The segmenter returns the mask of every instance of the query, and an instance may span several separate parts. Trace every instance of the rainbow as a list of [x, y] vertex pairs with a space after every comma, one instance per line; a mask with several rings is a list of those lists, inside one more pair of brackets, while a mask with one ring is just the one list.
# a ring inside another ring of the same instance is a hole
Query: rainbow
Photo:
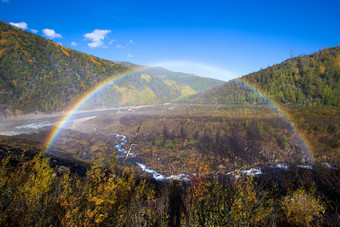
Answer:
[[280, 113], [284, 118], [284, 119], [288, 121], [294, 132], [296, 132], [300, 140], [302, 147], [313, 163], [314, 159], [312, 153], [313, 153], [311, 148], [312, 148], [311, 144], [310, 144], [308, 139], [303, 135], [305, 134], [300, 133], [296, 125], [292, 119], [292, 116], [288, 113], [280, 108], [280, 105], [276, 103], [272, 100], [270, 99], [264, 94], [255, 87], [250, 84], [247, 82], [239, 78], [237, 80], [250, 89], [258, 95], [267, 102], [270, 107]]
[[[144, 66], [140, 67], [136, 67], [124, 73], [113, 76], [105, 80], [98, 84], [90, 90], [70, 108], [61, 120], [57, 126], [55, 126], [48, 137], [46, 144], [46, 149], [45, 153], [48, 153], [50, 149], [54, 143], [56, 141], [61, 130], [67, 123], [69, 121], [73, 114], [77, 113], [83, 104], [97, 94], [106, 87], [113, 82], [130, 74], [131, 73], [141, 71], [141, 70], [150, 68], [153, 66]], [[292, 127], [295, 132], [297, 133], [304, 150], [309, 157], [313, 162], [313, 157], [311, 153], [311, 147], [307, 141], [308, 141], [297, 129], [297, 128], [289, 114], [284, 112], [275, 102], [271, 100], [265, 95], [253, 86], [243, 80], [237, 79], [254, 92], [262, 97], [270, 106], [281, 114], [289, 123]]]
[[85, 93], [83, 97], [76, 102], [66, 113], [62, 119], [60, 121], [52, 130], [50, 134], [47, 139], [45, 153], [48, 153], [50, 149], [54, 143], [56, 141], [61, 130], [67, 123], [73, 115], [74, 114], [78, 112], [81, 107], [86, 101], [90, 99], [104, 89], [110, 84], [118, 79], [122, 78], [134, 72], [136, 72], [140, 71], [144, 69], [150, 68], [150, 66], [143, 66], [139, 67], [136, 67], [123, 73], [116, 75], [113, 76], [106, 79], [99, 83], [87, 92]]

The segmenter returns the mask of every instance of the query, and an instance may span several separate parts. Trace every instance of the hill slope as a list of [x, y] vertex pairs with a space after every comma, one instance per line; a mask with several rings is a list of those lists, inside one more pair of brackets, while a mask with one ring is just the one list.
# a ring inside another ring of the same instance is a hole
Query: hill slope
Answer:
[[[47, 112], [63, 110], [77, 101], [84, 93], [103, 80], [136, 67], [134, 64], [125, 62], [116, 62], [102, 59], [70, 49], [37, 35], [22, 30], [0, 21], [0, 112], [10, 114], [15, 111], [24, 113], [38, 111]], [[185, 74], [172, 72], [161, 68], [151, 68], [140, 72], [134, 73], [119, 80], [98, 98], [91, 102], [97, 105], [88, 105], [93, 107], [102, 106], [108, 107], [122, 105], [140, 105], [170, 102], [223, 83], [222, 81]]]
[[284, 62], [254, 73], [242, 77], [241, 80], [247, 82], [261, 91], [267, 96], [276, 102], [285, 104], [289, 103], [296, 104], [322, 105], [329, 106], [340, 106], [340, 46], [338, 46], [333, 48], [325, 49], [316, 53], [302, 57], [295, 57]]
[[56, 43], [34, 34], [21, 30], [0, 21], [0, 103], [2, 108], [18, 109], [26, 112], [37, 111], [47, 111], [60, 110], [66, 107], [75, 100], [83, 93], [100, 81], [118, 73], [127, 70], [127, 67], [108, 61], [81, 53], [62, 46]]
[[262, 96], [252, 88], [244, 82], [237, 79], [235, 79], [230, 81], [219, 86], [214, 87], [210, 89], [185, 98], [180, 101], [183, 102], [195, 103], [204, 104], [243, 104], [248, 103], [252, 104], [259, 103], [265, 103], [266, 101], [263, 96]]
[[339, 79], [340, 75], [340, 46], [323, 50], [308, 56], [292, 58], [282, 63], [273, 66], [228, 82], [224, 84], [186, 98], [185, 101], [190, 103], [213, 104], [220, 104], [224, 105], [235, 104], [264, 104], [268, 101], [260, 93], [267, 97], [273, 102], [281, 107], [282, 111], [289, 115], [291, 120], [298, 130], [309, 142], [315, 158], [322, 161], [339, 160], [340, 154], [340, 144], [339, 140], [340, 136], [340, 83]]
[[263, 102], [259, 92], [278, 104], [297, 104], [325, 106], [340, 106], [340, 46], [332, 48], [326, 49], [316, 53], [302, 57], [298, 57], [290, 59], [280, 64], [275, 65], [251, 74], [245, 75], [237, 80], [233, 80], [204, 92], [194, 95], [185, 101], [200, 103], [232, 104], [249, 103], [256, 103]]
[[174, 72], [158, 67], [156, 68], [149, 68], [136, 72], [131, 73], [127, 76], [123, 78], [120, 78], [113, 83], [94, 97], [88, 102], [86, 107], [90, 109], [101, 107], [131, 105], [142, 105], [164, 103], [176, 101], [201, 91], [207, 90], [207, 89], [224, 83], [223, 81], [191, 75], [192, 74], [187, 74]]

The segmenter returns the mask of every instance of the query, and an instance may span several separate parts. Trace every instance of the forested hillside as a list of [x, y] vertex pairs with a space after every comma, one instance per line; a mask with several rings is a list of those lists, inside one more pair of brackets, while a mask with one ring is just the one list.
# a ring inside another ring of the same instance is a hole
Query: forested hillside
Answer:
[[[134, 64], [126, 62], [116, 62], [102, 59], [70, 49], [32, 33], [19, 29], [0, 21], [0, 112], [10, 115], [14, 112], [28, 113], [36, 111], [47, 112], [63, 110], [77, 101], [87, 91], [103, 80], [135, 68]], [[136, 72], [117, 81], [90, 103], [87, 107], [109, 107], [123, 105], [138, 105], [153, 104], [173, 101], [223, 83], [222, 81], [181, 73], [176, 73], [160, 68], [150, 68], [140, 72]]]
[[249, 103], [254, 104], [265, 103], [266, 99], [255, 90], [246, 83], [238, 79], [234, 79], [222, 85], [213, 88], [203, 92], [199, 93], [183, 99], [182, 102], [191, 102], [203, 104], [240, 104]]
[[221, 84], [225, 83], [224, 81], [216, 80], [217, 79], [208, 78], [191, 74], [170, 71], [160, 67], [153, 67], [145, 70], [143, 71], [147, 74], [160, 77], [166, 79], [175, 81], [184, 85], [190, 86], [191, 87], [196, 91], [200, 92]]
[[267, 96], [279, 103], [286, 104], [303, 104], [329, 106], [340, 106], [340, 47], [338, 46], [333, 48], [326, 48], [319, 52], [309, 55], [301, 57], [295, 57], [284, 62], [254, 73], [242, 77], [241, 80], [247, 82], [261, 91]]
[[84, 54], [70, 49], [32, 33], [21, 30], [0, 21], [0, 103], [2, 111], [7, 108], [21, 110], [25, 112], [29, 112], [38, 110], [43, 111], [48, 111], [61, 110], [78, 98], [84, 92], [97, 83], [108, 77], [128, 69], [127, 67], [105, 60]]
[[137, 72], [129, 73], [129, 75], [118, 79], [110, 86], [104, 89], [87, 103], [86, 107], [91, 109], [99, 107], [112, 106], [137, 105], [143, 105], [165, 103], [176, 101], [199, 92], [224, 83], [223, 81], [202, 77], [196, 76], [189, 74], [173, 72], [162, 68], [152, 67], [154, 68], [147, 68]]
[[237, 80], [233, 80], [204, 92], [194, 95], [186, 100], [190, 102], [205, 103], [228, 104], [257, 103], [264, 101], [260, 94], [262, 93], [271, 100], [279, 104], [296, 104], [326, 106], [340, 106], [340, 46], [323, 50], [314, 54], [290, 59], [284, 62], [248, 75], [244, 76]]
[[282, 63], [273, 66], [228, 82], [224, 84], [186, 98], [184, 102], [206, 104], [218, 104], [227, 105], [234, 104], [238, 105], [251, 104], [264, 104], [272, 102], [281, 107], [282, 111], [290, 116], [290, 120], [305, 137], [310, 142], [314, 157], [319, 160], [337, 160], [339, 156], [339, 149], [340, 145], [338, 140], [340, 131], [338, 125], [339, 120], [340, 92], [340, 46], [326, 49], [308, 56], [292, 58]]

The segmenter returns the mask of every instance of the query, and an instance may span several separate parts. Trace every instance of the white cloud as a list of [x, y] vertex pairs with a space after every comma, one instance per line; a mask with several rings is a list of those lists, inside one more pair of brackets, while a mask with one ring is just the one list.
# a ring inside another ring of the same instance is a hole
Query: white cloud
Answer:
[[113, 39], [111, 39], [108, 44], [111, 45], [115, 42], [117, 41]]
[[8, 23], [14, 26], [23, 30], [28, 29], [27, 23], [25, 22], [13, 23], [15, 22], [12, 22]]
[[135, 56], [131, 54], [127, 54], [127, 57], [132, 58]]
[[29, 30], [33, 33], [37, 33], [39, 31], [35, 29], [33, 29]]
[[95, 29], [93, 32], [84, 34], [84, 36], [87, 40], [91, 40], [93, 42], [88, 43], [88, 46], [92, 48], [97, 47], [103, 46], [104, 44], [103, 40], [104, 40], [107, 34], [111, 32], [111, 30], [105, 30]]
[[131, 45], [135, 44], [133, 40], [129, 40], [129, 43], [127, 43]]
[[73, 41], [71, 43], [72, 46], [77, 46], [79, 44]]
[[1, 0], [1, 2], [5, 3], [9, 3], [11, 1], [7, 0]]
[[57, 33], [52, 29], [49, 29], [47, 28], [42, 30], [44, 35], [45, 36], [51, 39], [58, 38], [62, 38], [62, 35]]
[[119, 44], [115, 46], [117, 49], [125, 49], [127, 47], [120, 44]]

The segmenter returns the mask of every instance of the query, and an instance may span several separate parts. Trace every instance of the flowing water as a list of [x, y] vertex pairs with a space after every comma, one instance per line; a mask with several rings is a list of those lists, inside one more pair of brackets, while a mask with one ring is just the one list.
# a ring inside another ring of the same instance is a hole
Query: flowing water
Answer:
[[[38, 133], [38, 132], [60, 124], [61, 117], [52, 116], [54, 117], [47, 117], [38, 119], [22, 120], [10, 120], [1, 122], [0, 135], [12, 136], [16, 135], [25, 134], [29, 134]], [[183, 181], [190, 181], [189, 176], [185, 174], [174, 175], [168, 176], [163, 175], [152, 169], [143, 164], [141, 159], [138, 159], [134, 153], [130, 152], [128, 156], [136, 159], [129, 159], [129, 165], [132, 165], [140, 167], [142, 171], [152, 174], [153, 178], [160, 181], [168, 181], [172, 179]], [[102, 115], [118, 111], [116, 110], [106, 110], [104, 111], [95, 111], [78, 113], [73, 115], [63, 127], [65, 129], [76, 129], [78, 125], [84, 122]], [[117, 140], [118, 143], [115, 147], [117, 152], [123, 154], [127, 154], [127, 151], [124, 147], [128, 140], [126, 136], [115, 133], [105, 132], [96, 132], [100, 134], [104, 134], [112, 136], [112, 140]]]
[[[54, 117], [48, 117], [36, 119], [26, 120], [16, 120], [0, 121], [0, 135], [4, 135], [11, 136], [22, 134], [30, 134], [37, 133], [40, 131], [48, 129], [59, 124], [61, 117], [52, 116]], [[183, 174], [167, 176], [163, 175], [152, 169], [143, 164], [141, 159], [137, 157], [134, 153], [130, 152], [128, 156], [128, 164], [133, 165], [139, 167], [143, 171], [152, 175], [155, 180], [164, 181], [168, 181], [172, 179], [182, 181], [190, 181], [188, 174]], [[94, 111], [78, 113], [74, 114], [63, 127], [63, 128], [68, 129], [76, 129], [78, 124], [79, 125], [84, 122], [102, 115], [118, 111], [119, 110], [107, 110], [103, 111]], [[112, 136], [112, 140], [114, 140], [119, 143], [115, 147], [118, 154], [127, 154], [127, 150], [123, 147], [128, 141], [127, 137], [124, 135], [108, 132], [96, 132], [99, 133], [104, 134]], [[248, 170], [232, 171], [226, 174], [227, 175], [243, 174], [252, 175], [259, 175], [264, 173], [259, 169], [252, 168]], [[288, 171], [288, 166], [283, 163], [275, 165], [275, 167], [271, 166], [269, 167], [284, 171]], [[309, 165], [297, 165], [299, 168], [312, 169], [313, 167]], [[334, 168], [334, 166], [328, 163], [321, 163], [330, 168]]]

